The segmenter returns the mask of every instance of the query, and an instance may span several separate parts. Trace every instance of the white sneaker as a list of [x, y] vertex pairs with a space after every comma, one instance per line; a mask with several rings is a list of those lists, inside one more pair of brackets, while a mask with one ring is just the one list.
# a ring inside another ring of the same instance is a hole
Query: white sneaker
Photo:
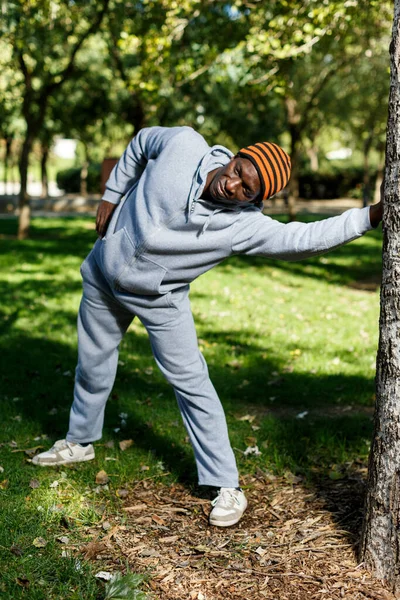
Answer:
[[247, 501], [243, 491], [235, 488], [220, 488], [218, 495], [211, 503], [213, 507], [209, 517], [209, 523], [216, 526], [225, 527], [236, 524], [241, 518], [247, 507]]
[[94, 459], [95, 455], [92, 443], [84, 447], [77, 443], [67, 441], [64, 439], [56, 442], [52, 448], [33, 457], [32, 462], [33, 464], [41, 466], [54, 466], [86, 461]]

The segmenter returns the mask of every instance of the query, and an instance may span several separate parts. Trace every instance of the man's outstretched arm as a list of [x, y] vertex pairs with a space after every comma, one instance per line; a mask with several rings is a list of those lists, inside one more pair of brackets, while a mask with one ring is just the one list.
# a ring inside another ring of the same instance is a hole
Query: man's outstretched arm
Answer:
[[382, 204], [378, 203], [372, 207], [357, 209], [351, 209], [338, 216], [333, 217], [310, 223], [293, 222], [286, 224], [281, 223], [259, 213], [255, 220], [253, 215], [243, 214], [236, 224], [232, 242], [232, 253], [237, 254], [243, 254], [294, 261], [323, 254], [355, 239], [377, 226], [382, 218]]

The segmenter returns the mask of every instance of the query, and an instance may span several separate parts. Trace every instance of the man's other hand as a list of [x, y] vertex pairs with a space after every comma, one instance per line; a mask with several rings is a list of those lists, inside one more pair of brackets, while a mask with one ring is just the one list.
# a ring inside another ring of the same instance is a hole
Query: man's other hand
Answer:
[[382, 200], [378, 203], [370, 206], [370, 212], [369, 214], [372, 227], [377, 227], [382, 220], [383, 209], [383, 205]]
[[115, 209], [117, 205], [104, 200], [102, 200], [98, 207], [96, 219], [96, 230], [99, 237], [104, 237], [106, 233], [110, 220]]

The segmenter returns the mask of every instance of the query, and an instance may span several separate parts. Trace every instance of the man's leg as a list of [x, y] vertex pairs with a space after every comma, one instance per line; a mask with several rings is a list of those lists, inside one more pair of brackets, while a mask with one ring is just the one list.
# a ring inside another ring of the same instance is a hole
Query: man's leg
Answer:
[[174, 295], [180, 299], [176, 307], [170, 306], [158, 307], [154, 305], [150, 308], [137, 306], [135, 311], [147, 330], [156, 362], [166, 378], [173, 386], [184, 423], [194, 450], [198, 473], [199, 484], [218, 487], [234, 488], [238, 486], [238, 474], [235, 458], [230, 444], [224, 412], [217, 394], [210, 380], [206, 363], [198, 347], [197, 338], [188, 296], [186, 292]]
[[[115, 380], [118, 362], [118, 346], [134, 316], [117, 303], [111, 294], [107, 292], [104, 281], [98, 280], [95, 286], [92, 282], [84, 281], [84, 291], [78, 315], [78, 361], [76, 372], [74, 394], [74, 400], [71, 408], [69, 429], [66, 439], [71, 442], [85, 443], [101, 439], [104, 417], [104, 410]], [[103, 288], [98, 285], [103, 282]]]
[[83, 293], [78, 318], [78, 362], [75, 381], [74, 398], [70, 413], [70, 424], [66, 439], [57, 441], [52, 448], [35, 456], [32, 460], [33, 464], [41, 466], [53, 466], [90, 460], [94, 459], [94, 449], [91, 443], [101, 437], [106, 403], [114, 382], [118, 363], [118, 346], [133, 317], [129, 311], [117, 303], [108, 285], [102, 276], [91, 254], [82, 265]]

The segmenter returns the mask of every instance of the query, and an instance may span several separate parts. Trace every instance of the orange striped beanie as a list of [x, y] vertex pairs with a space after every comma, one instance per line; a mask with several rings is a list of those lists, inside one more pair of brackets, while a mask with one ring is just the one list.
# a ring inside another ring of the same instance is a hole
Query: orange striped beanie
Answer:
[[256, 169], [260, 178], [261, 185], [260, 200], [264, 200], [276, 194], [286, 186], [290, 177], [291, 163], [289, 155], [278, 145], [270, 142], [260, 142], [241, 149], [236, 155], [246, 158], [252, 162]]

